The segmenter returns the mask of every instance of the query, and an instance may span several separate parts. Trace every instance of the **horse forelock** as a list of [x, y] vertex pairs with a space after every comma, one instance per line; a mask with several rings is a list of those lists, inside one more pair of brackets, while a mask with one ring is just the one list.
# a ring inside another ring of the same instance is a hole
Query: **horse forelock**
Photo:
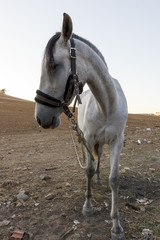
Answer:
[[53, 48], [55, 44], [60, 37], [61, 33], [59, 32], [58, 32], [53, 36], [52, 36], [50, 40], [48, 42], [45, 49], [44, 55], [46, 58], [46, 65], [48, 69], [53, 68], [54, 68], [54, 61], [53, 52]]
[[[54, 68], [54, 63], [53, 48], [58, 39], [60, 38], [61, 34], [62, 33], [58, 32], [53, 36], [52, 36], [50, 40], [48, 42], [45, 49], [44, 55], [46, 58], [46, 62], [47, 60], [46, 64], [48, 69], [53, 68]], [[87, 44], [90, 48], [96, 52], [98, 56], [102, 59], [105, 64], [107, 65], [104, 58], [102, 54], [97, 48], [97, 47], [87, 40], [73, 33], [72, 36], [72, 38], [76, 39], [83, 42], [83, 43]]]

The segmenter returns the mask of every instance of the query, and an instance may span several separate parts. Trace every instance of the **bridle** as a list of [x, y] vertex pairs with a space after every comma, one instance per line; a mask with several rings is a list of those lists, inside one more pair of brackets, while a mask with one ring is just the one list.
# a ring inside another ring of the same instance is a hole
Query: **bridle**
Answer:
[[61, 107], [63, 108], [63, 112], [67, 115], [70, 120], [72, 124], [73, 130], [75, 130], [77, 134], [80, 143], [81, 141], [82, 143], [87, 150], [90, 155], [92, 160], [94, 161], [94, 157], [92, 153], [88, 147], [88, 145], [83, 135], [83, 132], [79, 129], [77, 124], [74, 118], [73, 111], [71, 112], [68, 106], [74, 92], [75, 92], [76, 98], [76, 99], [74, 104], [75, 106], [77, 99], [79, 104], [82, 104], [81, 100], [80, 95], [83, 91], [83, 83], [78, 80], [78, 76], [76, 72], [76, 50], [74, 40], [72, 37], [70, 40], [71, 47], [70, 50], [71, 69], [71, 73], [68, 78], [65, 89], [64, 97], [64, 101], [60, 101], [60, 100], [49, 95], [39, 90], [36, 91], [37, 96], [36, 94], [35, 101], [38, 103], [51, 107], [55, 108], [57, 107]]
[[79, 94], [81, 94], [83, 91], [83, 87], [82, 82], [79, 82], [77, 73], [76, 72], [76, 52], [75, 43], [73, 38], [71, 38], [70, 41], [71, 46], [70, 51], [71, 69], [71, 73], [68, 78], [65, 89], [64, 98], [64, 100], [62, 101], [47, 94], [39, 90], [36, 91], [37, 96], [36, 94], [35, 100], [36, 102], [47, 106], [55, 108], [57, 107], [61, 107], [63, 108], [63, 112], [70, 118], [72, 118], [73, 115], [70, 110], [68, 106], [70, 101], [72, 97], [74, 92], [75, 92], [76, 98], [77, 101], [78, 99], [78, 103], [81, 104], [81, 100]]

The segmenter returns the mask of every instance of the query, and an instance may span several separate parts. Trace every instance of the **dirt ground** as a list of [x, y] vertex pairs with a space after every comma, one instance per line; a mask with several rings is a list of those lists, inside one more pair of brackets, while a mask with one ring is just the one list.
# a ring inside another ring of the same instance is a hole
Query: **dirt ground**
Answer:
[[[29, 234], [29, 239], [42, 240], [78, 239], [109, 240], [110, 236], [111, 223], [110, 219], [111, 197], [111, 193], [108, 184], [109, 168], [109, 153], [107, 145], [103, 153], [101, 164], [101, 171], [102, 185], [93, 184], [93, 203], [95, 211], [93, 217], [84, 217], [81, 212], [85, 197], [85, 190], [86, 182], [84, 169], [81, 169], [77, 161], [76, 156], [70, 134], [68, 120], [63, 114], [61, 119], [62, 123], [60, 127], [54, 130], [45, 130], [40, 128], [34, 119], [34, 103], [10, 97], [4, 94], [0, 94], [0, 202], [0, 239], [5, 240], [9, 239], [15, 229], [21, 229]], [[160, 239], [160, 117], [148, 115], [129, 115], [125, 135], [125, 145], [121, 153], [120, 168], [120, 186], [119, 193], [120, 215], [121, 223], [124, 229], [127, 240], [136, 239]], [[21, 192], [25, 200], [23, 200], [19, 197]]]

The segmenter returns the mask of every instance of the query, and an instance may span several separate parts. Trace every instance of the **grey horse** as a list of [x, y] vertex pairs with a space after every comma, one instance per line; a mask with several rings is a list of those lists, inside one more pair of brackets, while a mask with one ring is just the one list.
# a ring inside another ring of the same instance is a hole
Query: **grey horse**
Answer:
[[[104, 144], [108, 144], [110, 149], [110, 169], [109, 182], [112, 193], [112, 200], [111, 217], [113, 224], [111, 232], [112, 240], [125, 240], [125, 237], [123, 229], [120, 224], [118, 206], [119, 167], [119, 163], [120, 153], [123, 145], [124, 137], [124, 131], [128, 114], [126, 99], [118, 81], [109, 74], [107, 65], [102, 55], [94, 45], [88, 41], [72, 33], [72, 21], [69, 15], [64, 14], [62, 28], [62, 32], [54, 35], [49, 41], [46, 47], [44, 57], [42, 64], [42, 70], [35, 112], [35, 116], [39, 124], [40, 125], [45, 128], [55, 128], [59, 126], [60, 122], [59, 116], [67, 107], [71, 102], [75, 94], [75, 86], [72, 87], [73, 93], [67, 102], [64, 99], [69, 77], [71, 73], [71, 58], [70, 51], [75, 48], [76, 50], [76, 55], [72, 58], [76, 57], [76, 69], [77, 75], [83, 85], [88, 84], [90, 90], [87, 91], [80, 95], [81, 103], [78, 107], [78, 122], [79, 128], [84, 132], [84, 137], [91, 152], [95, 151], [98, 157], [98, 161], [96, 172], [91, 155], [87, 152], [87, 170], [86, 168], [87, 184], [86, 199], [82, 211], [83, 215], [88, 216], [92, 215], [94, 213], [92, 204], [91, 181], [95, 173], [97, 173], [97, 181], [100, 182], [100, 170], [99, 172], [100, 159]], [[71, 39], [74, 39], [75, 47], [71, 46]], [[52, 102], [54, 103], [52, 107]]]

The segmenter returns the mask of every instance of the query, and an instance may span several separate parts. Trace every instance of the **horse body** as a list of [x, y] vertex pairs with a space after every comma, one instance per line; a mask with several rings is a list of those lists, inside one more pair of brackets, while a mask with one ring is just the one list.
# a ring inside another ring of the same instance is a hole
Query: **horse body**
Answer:
[[[107, 143], [110, 149], [110, 163], [111, 169], [109, 179], [110, 186], [112, 191], [112, 202], [111, 217], [113, 222], [112, 233], [112, 240], [125, 240], [124, 233], [119, 221], [118, 202], [118, 185], [119, 159], [121, 150], [123, 145], [124, 136], [124, 130], [127, 118], [127, 106], [125, 97], [118, 81], [112, 78], [109, 73], [107, 66], [101, 53], [91, 44], [87, 41], [74, 35], [73, 35], [76, 47], [77, 58], [76, 59], [76, 64], [78, 76], [83, 84], [87, 83], [90, 89], [82, 94], [81, 97], [82, 104], [79, 104], [78, 111], [78, 122], [80, 129], [83, 131], [88, 147], [92, 153], [95, 148], [98, 156], [97, 173], [97, 180], [100, 181], [99, 169], [100, 159], [104, 144]], [[52, 62], [53, 66], [52, 71], [48, 70], [48, 55], [45, 53], [43, 62], [40, 86], [40, 90], [49, 95], [63, 101], [66, 83], [70, 73], [70, 57], [69, 53], [70, 45], [69, 41], [72, 36], [72, 22], [70, 18], [67, 14], [64, 14], [62, 33], [52, 46], [50, 56], [53, 56]], [[37, 103], [35, 113], [37, 121], [42, 127], [46, 128], [50, 127], [55, 128], [60, 124], [59, 116], [63, 111], [63, 107], [50, 107]], [[93, 214], [93, 209], [91, 199], [92, 195], [91, 190], [91, 183], [95, 170], [91, 155], [87, 151], [87, 160], [88, 160], [86, 172], [87, 178], [87, 183], [86, 200], [83, 207], [83, 214], [89, 216]], [[50, 47], [51, 41], [48, 44], [48, 50]]]
[[114, 139], [119, 137], [123, 137], [124, 127], [125, 126], [127, 113], [125, 112], [123, 116], [121, 112], [117, 111], [113, 112], [112, 115], [105, 116], [105, 115], [99, 105], [99, 104], [90, 90], [86, 91], [88, 92], [85, 92], [81, 95], [82, 105], [79, 105], [78, 110], [78, 123], [80, 128], [84, 134], [85, 138], [92, 147], [93, 151], [93, 147], [97, 144], [101, 144], [102, 145], [106, 144], [110, 145], [113, 141]]
[[[108, 72], [108, 68], [100, 57], [97, 61], [92, 61], [86, 62], [86, 66], [88, 66], [87, 71], [90, 75], [88, 74], [87, 82], [91, 91], [88, 91], [82, 95], [81, 99], [83, 104], [78, 106], [78, 121], [80, 129], [83, 131], [86, 140], [91, 151], [93, 151], [93, 148], [98, 145], [97, 153], [98, 157], [98, 162], [96, 171], [97, 175], [97, 181], [100, 182], [100, 172], [99, 170], [101, 153], [102, 153], [103, 146], [106, 142], [109, 146], [110, 150], [110, 161], [111, 169], [109, 179], [110, 186], [112, 191], [112, 204], [111, 217], [113, 221], [113, 228], [112, 239], [124, 239], [123, 231], [118, 218], [118, 183], [119, 161], [120, 153], [123, 145], [124, 135], [124, 130], [127, 118], [127, 105], [125, 97], [121, 88], [117, 80], [113, 79]], [[88, 179], [87, 184], [86, 200], [83, 209], [83, 215], [91, 215], [93, 211], [91, 200], [91, 180], [95, 172], [93, 162], [89, 154], [88, 153], [88, 158], [87, 175]], [[96, 57], [91, 55], [91, 59], [95, 59]], [[94, 55], [97, 53], [92, 53]]]

